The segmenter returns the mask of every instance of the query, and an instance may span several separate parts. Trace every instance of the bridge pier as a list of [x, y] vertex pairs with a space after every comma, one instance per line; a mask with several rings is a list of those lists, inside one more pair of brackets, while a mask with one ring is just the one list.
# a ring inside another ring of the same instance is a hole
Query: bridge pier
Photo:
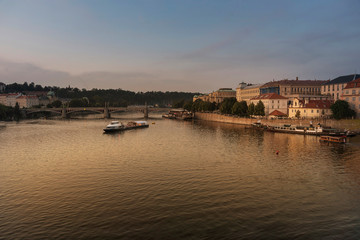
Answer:
[[62, 118], [66, 118], [67, 117], [66, 114], [66, 108], [62, 108], [61, 115]]
[[111, 117], [110, 114], [107, 103], [105, 103], [104, 114], [105, 115], [103, 115], [105, 119], [109, 119]]
[[144, 116], [145, 119], [148, 119], [148, 106], [146, 101], [145, 103]]

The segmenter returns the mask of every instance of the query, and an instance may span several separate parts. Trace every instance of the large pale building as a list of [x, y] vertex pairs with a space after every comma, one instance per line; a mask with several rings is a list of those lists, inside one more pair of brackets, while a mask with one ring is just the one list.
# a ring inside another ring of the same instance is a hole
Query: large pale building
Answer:
[[19, 96], [16, 100], [16, 102], [18, 102], [20, 108], [31, 108], [31, 107], [39, 105], [39, 98], [37, 96], [31, 95], [21, 95], [23, 96]]
[[252, 85], [244, 83], [240, 83], [238, 87], [236, 89], [236, 98], [238, 102], [242, 101], [246, 101], [249, 105], [250, 102], [250, 99], [260, 95], [260, 87], [264, 84], [256, 84]]
[[327, 117], [332, 115], [332, 113], [330, 107], [333, 103], [333, 101], [331, 100], [311, 100], [307, 99], [303, 100], [301, 99], [295, 98], [290, 106], [289, 105], [288, 114], [289, 118], [296, 118], [296, 114], [299, 110], [300, 116], [298, 117], [303, 118], [314, 118]]
[[347, 84], [345, 88], [343, 89], [342, 100], [343, 100], [347, 101], [352, 109], [355, 110], [356, 114], [357, 114], [357, 118], [360, 118], [360, 78], [359, 78], [347, 83]]
[[205, 95], [195, 96], [193, 97], [193, 101], [195, 101], [198, 99], [200, 99], [204, 101], [220, 103], [225, 99], [228, 98], [235, 98], [236, 96], [236, 91], [232, 90], [232, 88], [220, 88], [220, 89], [209, 94]]
[[261, 99], [265, 107], [265, 116], [269, 116], [268, 115], [276, 110], [284, 114], [285, 115], [287, 115], [288, 103], [288, 98], [285, 97], [275, 93], [270, 93], [266, 94], [262, 94], [251, 99], [249, 103], [254, 103], [255, 106]]
[[341, 99], [341, 97], [343, 93], [343, 89], [346, 87], [347, 83], [348, 83], [358, 78], [360, 78], [360, 75], [358, 74], [352, 74], [354, 75], [350, 75], [342, 76], [338, 77], [330, 81], [328, 81], [322, 85], [321, 90], [321, 94], [324, 95], [330, 96], [334, 101]]
[[321, 96], [321, 88], [322, 84], [326, 83], [326, 81], [320, 80], [299, 80], [297, 77], [296, 80], [286, 80], [288, 79], [283, 80], [270, 82], [263, 85], [260, 89], [260, 94], [272, 93], [276, 93], [285, 97], [289, 98], [291, 101], [296, 98], [301, 99], [306, 99], [304, 98], [315, 100], [322, 100], [328, 98], [325, 96]]
[[8, 94], [0, 94], [0, 104], [7, 106], [15, 107], [16, 103], [16, 99], [22, 95], [21, 93], [10, 93]]
[[4, 92], [6, 87], [6, 85], [4, 83], [0, 82], [0, 92]]

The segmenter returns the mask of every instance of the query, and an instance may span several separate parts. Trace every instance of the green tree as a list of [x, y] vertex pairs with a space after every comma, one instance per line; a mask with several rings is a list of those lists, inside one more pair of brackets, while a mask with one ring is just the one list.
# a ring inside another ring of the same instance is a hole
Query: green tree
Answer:
[[54, 100], [56, 101], [52, 102], [52, 106], [56, 108], [60, 108], [62, 106], [62, 102], [59, 100]]
[[172, 107], [175, 108], [183, 108], [185, 103], [185, 100], [184, 99], [180, 99], [182, 100], [173, 103]]
[[192, 107], [193, 103], [192, 101], [187, 101], [186, 103], [185, 101], [184, 108], [185, 109], [189, 111], [192, 111]]
[[243, 101], [239, 102], [235, 102], [232, 108], [232, 114], [237, 115], [243, 117], [247, 116], [248, 114], [248, 107], [246, 101]]
[[232, 112], [232, 108], [236, 101], [236, 98], [225, 98], [221, 104], [220, 107], [220, 112], [224, 114], [231, 114]]
[[343, 100], [338, 100], [333, 104], [331, 106], [331, 110], [334, 118], [336, 119], [351, 118], [356, 116], [356, 112], [352, 109], [350, 107], [348, 102]]
[[261, 100], [256, 104], [255, 109], [255, 115], [257, 115], [264, 116], [265, 114], [265, 107], [262, 101]]
[[14, 109], [14, 119], [17, 121], [19, 121], [21, 117], [20, 108], [18, 103], [17, 101]]
[[294, 117], [299, 119], [301, 116], [300, 110], [297, 110], [295, 115], [296, 116]]
[[251, 102], [248, 107], [248, 113], [251, 117], [251, 115], [255, 115], [255, 104], [252, 102]]

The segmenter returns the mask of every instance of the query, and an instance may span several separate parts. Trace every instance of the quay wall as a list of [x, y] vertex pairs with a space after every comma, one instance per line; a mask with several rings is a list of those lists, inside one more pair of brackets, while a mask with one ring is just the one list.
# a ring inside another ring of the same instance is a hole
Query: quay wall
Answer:
[[[330, 126], [334, 128], [343, 129], [347, 129], [355, 131], [360, 131], [360, 119], [337, 120], [333, 119], [270, 119], [262, 118], [261, 121], [262, 124], [275, 125], [291, 124], [294, 125], [309, 125], [310, 121], [311, 121], [315, 124], [319, 123], [326, 126]], [[198, 120], [218, 122], [236, 124], [249, 125], [258, 121], [259, 119], [244, 118], [228, 115], [224, 115], [216, 113], [207, 113], [195, 112], [195, 119]]]

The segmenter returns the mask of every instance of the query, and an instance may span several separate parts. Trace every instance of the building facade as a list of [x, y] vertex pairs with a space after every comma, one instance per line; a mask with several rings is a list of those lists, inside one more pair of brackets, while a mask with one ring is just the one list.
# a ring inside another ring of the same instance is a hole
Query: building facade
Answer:
[[39, 98], [37, 96], [31, 95], [21, 95], [23, 96], [19, 96], [16, 100], [16, 102], [18, 102], [20, 108], [31, 108], [31, 107], [39, 105]]
[[249, 105], [251, 99], [255, 97], [260, 95], [260, 87], [264, 84], [256, 84], [252, 85], [244, 83], [241, 83], [236, 89], [236, 98], [238, 102], [242, 101], [246, 101]]
[[4, 83], [0, 82], [0, 93], [4, 92], [5, 91], [6, 85]]
[[193, 97], [193, 101], [196, 101], [197, 99], [201, 99], [201, 100], [210, 102], [221, 103], [224, 99], [229, 98], [235, 98], [236, 96], [236, 91], [235, 91], [230, 88], [220, 88], [220, 89], [209, 94], [205, 95], [197, 95]]
[[352, 109], [355, 110], [356, 114], [357, 114], [357, 118], [360, 118], [360, 78], [359, 78], [347, 83], [347, 84], [345, 88], [343, 89], [343, 93], [341, 97], [341, 99], [347, 101]]
[[294, 118], [298, 117], [296, 115], [299, 110], [300, 115], [298, 116], [301, 118], [313, 118], [328, 117], [332, 115], [332, 113], [330, 107], [333, 103], [333, 101], [331, 100], [312, 100], [306, 99], [304, 100], [296, 98], [289, 107], [289, 109], [288, 114], [289, 118]]
[[300, 80], [299, 81], [297, 77], [296, 80], [286, 80], [288, 79], [283, 80], [270, 82], [263, 85], [260, 89], [260, 94], [275, 93], [288, 98], [292, 101], [293, 99], [298, 98], [322, 98], [321, 93], [321, 88], [322, 84], [326, 83], [326, 81], [320, 80]]
[[269, 116], [268, 115], [276, 110], [284, 114], [285, 115], [287, 115], [288, 105], [288, 98], [285, 97], [275, 93], [271, 93], [267, 94], [262, 94], [251, 99], [250, 98], [250, 103], [254, 103], [255, 106], [261, 99], [265, 107], [265, 116]]
[[334, 79], [323, 84], [321, 88], [321, 94], [324, 95], [329, 96], [335, 101], [341, 99], [341, 97], [343, 93], [343, 89], [346, 87], [347, 83], [348, 83], [358, 78], [360, 78], [360, 75], [358, 74], [355, 74], [351, 75], [341, 76]]

